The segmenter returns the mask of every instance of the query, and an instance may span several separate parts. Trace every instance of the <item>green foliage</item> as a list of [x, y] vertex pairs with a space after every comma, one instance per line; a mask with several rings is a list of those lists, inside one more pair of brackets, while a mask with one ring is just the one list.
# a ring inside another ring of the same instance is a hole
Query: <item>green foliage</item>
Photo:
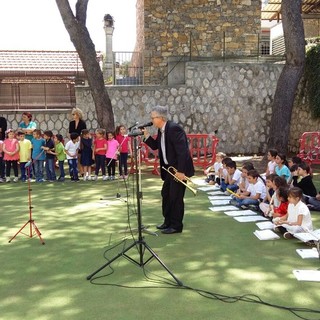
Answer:
[[318, 43], [310, 48], [307, 52], [306, 57], [306, 64], [305, 75], [307, 83], [306, 89], [309, 102], [310, 109], [312, 113], [315, 118], [320, 118], [320, 89], [319, 91], [320, 85], [320, 44]]

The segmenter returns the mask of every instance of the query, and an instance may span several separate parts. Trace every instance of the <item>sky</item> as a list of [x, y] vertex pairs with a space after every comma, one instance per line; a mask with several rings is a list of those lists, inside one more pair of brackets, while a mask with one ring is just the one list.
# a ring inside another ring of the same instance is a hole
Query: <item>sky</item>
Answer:
[[[2, 0], [0, 7], [0, 50], [75, 50], [63, 23], [55, 0]], [[87, 12], [87, 22], [86, 24], [97, 51], [105, 51], [105, 33], [103, 27], [103, 19], [105, 14], [109, 14], [114, 17], [113, 51], [133, 51], [134, 49], [136, 34], [136, 0], [89, 0]], [[68, 0], [74, 11], [76, 0]]]

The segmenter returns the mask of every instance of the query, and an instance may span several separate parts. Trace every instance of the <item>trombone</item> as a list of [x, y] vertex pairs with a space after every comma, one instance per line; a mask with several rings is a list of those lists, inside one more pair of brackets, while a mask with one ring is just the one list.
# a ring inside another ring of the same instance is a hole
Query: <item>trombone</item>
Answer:
[[[197, 192], [198, 191], [187, 184], [187, 183], [180, 179], [175, 176], [177, 169], [172, 166], [170, 166], [167, 168], [166, 168], [162, 166], [161, 168], [166, 171], [171, 175], [173, 176], [175, 180], [181, 183], [187, 187], [192, 193], [193, 191], [194, 196], [196, 196]], [[185, 177], [186, 179], [186, 181], [188, 181], [192, 183], [191, 179], [189, 177]]]

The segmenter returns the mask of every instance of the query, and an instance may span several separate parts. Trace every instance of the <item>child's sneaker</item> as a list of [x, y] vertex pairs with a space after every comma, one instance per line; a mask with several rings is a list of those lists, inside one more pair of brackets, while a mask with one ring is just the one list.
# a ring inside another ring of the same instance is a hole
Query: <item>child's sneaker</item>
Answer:
[[19, 178], [18, 180], [18, 177], [14, 177], [13, 182], [18, 182]]
[[98, 176], [96, 175], [91, 179], [94, 181], [96, 181], [98, 178]]
[[86, 181], [88, 177], [87, 176], [83, 176], [83, 181]]
[[103, 176], [102, 179], [104, 181], [108, 180], [107, 179], [107, 176]]
[[285, 232], [283, 235], [284, 238], [287, 239], [292, 239], [294, 236], [289, 232]]
[[0, 178], [0, 183], [3, 183], [4, 182], [2, 178]]
[[8, 184], [11, 180], [10, 177], [6, 177], [6, 181]]
[[87, 178], [88, 181], [91, 181], [92, 179], [90, 175], [88, 175]]
[[115, 176], [111, 176], [110, 179], [111, 180], [115, 180]]

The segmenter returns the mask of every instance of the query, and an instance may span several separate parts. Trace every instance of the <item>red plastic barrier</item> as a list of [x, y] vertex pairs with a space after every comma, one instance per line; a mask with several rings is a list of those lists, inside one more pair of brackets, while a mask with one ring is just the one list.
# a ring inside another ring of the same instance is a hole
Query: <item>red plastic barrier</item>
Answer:
[[[219, 140], [216, 136], [212, 135], [202, 134], [187, 134], [189, 145], [190, 153], [193, 160], [194, 166], [198, 166], [204, 169], [211, 165], [215, 162], [216, 156], [216, 150]], [[159, 175], [159, 163], [158, 152], [156, 149], [155, 151], [150, 148], [144, 143], [142, 141], [138, 136], [141, 153], [141, 162], [149, 166], [153, 166], [152, 173]], [[131, 161], [131, 167], [130, 171], [131, 173], [135, 172], [135, 169], [133, 161]]]
[[310, 164], [320, 164], [320, 148], [319, 144], [320, 140], [320, 132], [304, 132], [299, 140], [300, 143], [299, 152], [297, 156], [301, 158], [304, 161]]

